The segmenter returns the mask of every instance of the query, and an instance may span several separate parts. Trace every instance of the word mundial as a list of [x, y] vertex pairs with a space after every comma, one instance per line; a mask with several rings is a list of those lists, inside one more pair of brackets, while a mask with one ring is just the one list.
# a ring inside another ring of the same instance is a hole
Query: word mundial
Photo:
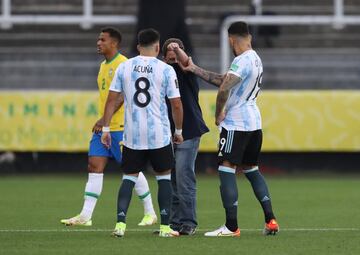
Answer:
[[135, 65], [133, 70], [134, 72], [145, 73], [153, 73], [153, 69], [152, 66], [148, 65], [147, 66]]

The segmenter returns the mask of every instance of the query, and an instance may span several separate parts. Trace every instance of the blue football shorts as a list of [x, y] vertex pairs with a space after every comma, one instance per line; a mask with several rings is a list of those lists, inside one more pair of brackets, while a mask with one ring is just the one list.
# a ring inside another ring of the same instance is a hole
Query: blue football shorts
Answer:
[[94, 156], [103, 157], [114, 158], [117, 162], [121, 162], [122, 156], [121, 148], [121, 144], [123, 139], [123, 131], [112, 131], [111, 133], [110, 131], [111, 139], [111, 146], [108, 150], [101, 142], [101, 138], [102, 132], [97, 133], [99, 134], [94, 133], [90, 142], [88, 156]]

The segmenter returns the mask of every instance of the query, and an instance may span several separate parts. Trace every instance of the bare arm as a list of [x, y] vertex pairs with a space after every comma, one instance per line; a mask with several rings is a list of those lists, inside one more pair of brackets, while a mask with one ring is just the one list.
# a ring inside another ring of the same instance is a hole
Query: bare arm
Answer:
[[121, 106], [123, 102], [123, 98], [121, 93], [112, 91], [109, 91], [105, 107], [103, 119], [103, 124], [101, 142], [108, 148], [110, 148], [111, 144], [110, 128], [109, 127], [111, 119], [115, 111]]
[[175, 42], [171, 42], [167, 47], [168, 50], [170, 51], [174, 51], [175, 55], [176, 53], [178, 63], [182, 66], [186, 66], [188, 62], [189, 58], [189, 57], [185, 52], [184, 50], [180, 48], [179, 44]]
[[233, 74], [228, 73], [225, 77], [224, 81], [222, 83], [219, 88], [216, 100], [215, 122], [216, 125], [219, 125], [222, 120], [224, 119], [225, 115], [224, 110], [225, 104], [228, 98], [230, 89], [240, 82], [241, 78]]
[[189, 60], [189, 56], [179, 47], [174, 47], [174, 51], [177, 57], [178, 61], [179, 62], [184, 66], [186, 66], [187, 65]]
[[[98, 133], [102, 131], [102, 127], [104, 126], [104, 116], [103, 116], [98, 120], [97, 120], [92, 129], [92, 132]], [[114, 109], [114, 113], [116, 112], [120, 109], [123, 104], [123, 97], [121, 93], [120, 95], [117, 99]]]
[[177, 43], [171, 43], [168, 45], [168, 49], [174, 51], [177, 57], [179, 63], [184, 71], [188, 71], [193, 73], [197, 76], [210, 83], [218, 87], [221, 85], [225, 76], [220, 74], [205, 70], [194, 64], [191, 58], [181, 49]]
[[115, 108], [114, 113], [118, 111], [121, 107], [123, 105], [124, 101], [123, 93], [120, 93], [118, 97], [117, 98], [116, 102], [115, 103]]
[[109, 92], [105, 106], [105, 108], [103, 118], [103, 125], [106, 127], [110, 125], [111, 119], [113, 115], [122, 105], [124, 101], [122, 93], [111, 91], [109, 91]]
[[217, 73], [206, 70], [194, 64], [191, 58], [189, 58], [187, 66], [184, 69], [184, 70], [189, 71], [193, 73], [197, 76], [209, 83], [218, 87], [220, 87], [221, 83], [223, 82], [226, 75], [219, 74]]
[[[182, 103], [180, 97], [176, 98], [173, 98], [169, 99], [171, 106], [173, 120], [175, 125], [175, 129], [180, 130], [182, 130], [183, 118], [183, 110]], [[174, 138], [174, 142], [177, 143], [181, 143], [183, 140], [183, 138], [181, 134], [179, 135], [178, 136], [175, 130]]]

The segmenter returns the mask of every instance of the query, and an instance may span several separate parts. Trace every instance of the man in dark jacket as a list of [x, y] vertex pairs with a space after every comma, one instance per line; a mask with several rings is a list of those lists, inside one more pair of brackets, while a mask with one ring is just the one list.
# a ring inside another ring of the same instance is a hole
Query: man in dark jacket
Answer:
[[[175, 144], [174, 148], [176, 165], [171, 177], [173, 189], [170, 222], [171, 227], [175, 230], [179, 231], [181, 235], [194, 235], [197, 226], [196, 211], [196, 189], [195, 166], [195, 162], [198, 150], [201, 135], [209, 131], [203, 119], [201, 109], [198, 100], [199, 88], [196, 76], [192, 73], [183, 71], [180, 65], [186, 65], [188, 57], [184, 50], [184, 46], [181, 40], [176, 38], [170, 38], [164, 42], [163, 49], [164, 61], [169, 64], [174, 68], [178, 78], [178, 82], [183, 108], [183, 133], [184, 142], [179, 145]], [[169, 114], [172, 128], [174, 130], [173, 122]]]

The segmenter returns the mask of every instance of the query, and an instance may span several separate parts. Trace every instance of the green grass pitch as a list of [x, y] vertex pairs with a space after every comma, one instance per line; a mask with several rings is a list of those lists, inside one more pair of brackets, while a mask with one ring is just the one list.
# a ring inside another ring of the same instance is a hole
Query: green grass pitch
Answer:
[[[161, 238], [151, 233], [159, 226], [141, 228], [137, 226], [144, 212], [140, 202], [134, 193], [127, 217], [127, 232], [124, 238], [111, 238], [110, 234], [115, 224], [117, 191], [121, 175], [105, 175], [104, 188], [93, 217], [93, 226], [89, 228], [81, 227], [64, 227], [59, 222], [60, 218], [71, 217], [78, 213], [82, 207], [84, 186], [87, 178], [86, 173], [82, 175], [59, 175], [0, 176], [0, 255], [21, 254], [204, 254], [292, 254], [360, 254], [360, 177], [348, 178], [267, 178], [272, 197], [274, 210], [280, 225], [280, 233], [275, 236], [262, 237], [263, 217], [260, 206], [253, 195], [250, 185], [243, 176], [238, 176], [239, 200], [239, 224], [241, 231], [241, 238], [204, 238], [203, 233], [208, 230], [213, 230], [224, 223], [224, 211], [221, 205], [217, 177], [198, 176], [198, 215], [199, 229], [194, 237]], [[154, 202], [157, 208], [156, 198], [157, 186], [152, 176], [148, 174]]]

